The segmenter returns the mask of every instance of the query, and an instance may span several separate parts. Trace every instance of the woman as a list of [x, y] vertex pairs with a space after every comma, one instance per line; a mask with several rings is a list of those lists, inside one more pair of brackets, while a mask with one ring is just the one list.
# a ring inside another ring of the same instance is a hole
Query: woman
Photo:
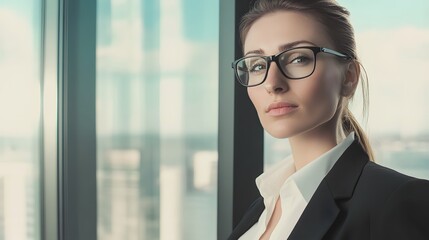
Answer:
[[276, 138], [288, 138], [293, 155], [258, 177], [256, 183], [261, 195], [249, 208], [228, 239], [293, 239], [300, 240], [323, 239], [361, 240], [372, 239], [429, 239], [429, 182], [403, 175], [374, 163], [372, 151], [366, 136], [348, 108], [348, 103], [353, 96], [361, 76], [361, 66], [357, 57], [353, 29], [348, 19], [349, 12], [332, 0], [260, 0], [243, 18], [240, 28], [244, 57], [233, 63], [237, 80], [248, 89], [248, 94], [266, 131]]

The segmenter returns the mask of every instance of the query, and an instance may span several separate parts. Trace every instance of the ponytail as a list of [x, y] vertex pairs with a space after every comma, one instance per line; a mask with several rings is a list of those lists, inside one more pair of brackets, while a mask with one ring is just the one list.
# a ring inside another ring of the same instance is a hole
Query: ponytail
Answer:
[[370, 144], [367, 136], [350, 110], [346, 107], [343, 112], [342, 117], [342, 126], [343, 130], [346, 134], [347, 136], [350, 132], [354, 131], [357, 139], [361, 146], [368, 155], [370, 160], [374, 162], [374, 154]]

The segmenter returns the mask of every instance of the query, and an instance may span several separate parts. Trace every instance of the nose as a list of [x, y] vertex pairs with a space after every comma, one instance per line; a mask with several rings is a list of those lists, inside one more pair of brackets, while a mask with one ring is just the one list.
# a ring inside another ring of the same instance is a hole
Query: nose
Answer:
[[286, 92], [289, 88], [287, 81], [287, 79], [282, 73], [275, 62], [271, 62], [271, 66], [269, 68], [266, 79], [264, 83], [264, 87], [269, 94], [274, 93], [278, 94], [281, 93]]

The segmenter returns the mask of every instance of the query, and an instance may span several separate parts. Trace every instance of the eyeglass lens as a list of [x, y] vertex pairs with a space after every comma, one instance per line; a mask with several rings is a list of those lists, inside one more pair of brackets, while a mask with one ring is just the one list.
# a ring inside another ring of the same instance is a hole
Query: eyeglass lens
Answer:
[[[278, 66], [286, 77], [292, 79], [296, 79], [305, 78], [313, 73], [315, 66], [315, 54], [311, 49], [303, 48], [298, 48], [287, 51], [280, 54], [277, 59], [277, 64]], [[265, 80], [269, 68], [268, 57], [252, 56], [243, 58], [243, 59], [236, 64], [236, 71], [238, 79], [243, 85], [248, 86], [258, 85]]]

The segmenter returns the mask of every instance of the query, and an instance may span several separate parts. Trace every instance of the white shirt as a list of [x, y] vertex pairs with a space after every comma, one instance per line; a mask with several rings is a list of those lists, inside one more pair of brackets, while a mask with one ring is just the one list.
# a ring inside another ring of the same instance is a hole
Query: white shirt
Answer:
[[259, 176], [256, 180], [256, 184], [264, 200], [265, 209], [261, 215], [257, 223], [253, 225], [250, 229], [239, 238], [239, 240], [254, 240], [259, 239], [265, 231], [269, 221], [273, 213], [277, 199], [280, 197], [282, 213], [280, 218], [270, 237], [270, 240], [287, 239], [320, 183], [343, 153], [351, 144], [354, 140], [354, 132], [351, 132], [343, 141], [333, 148], [316, 159], [312, 161], [296, 172], [292, 155], [276, 164], [271, 168]]

